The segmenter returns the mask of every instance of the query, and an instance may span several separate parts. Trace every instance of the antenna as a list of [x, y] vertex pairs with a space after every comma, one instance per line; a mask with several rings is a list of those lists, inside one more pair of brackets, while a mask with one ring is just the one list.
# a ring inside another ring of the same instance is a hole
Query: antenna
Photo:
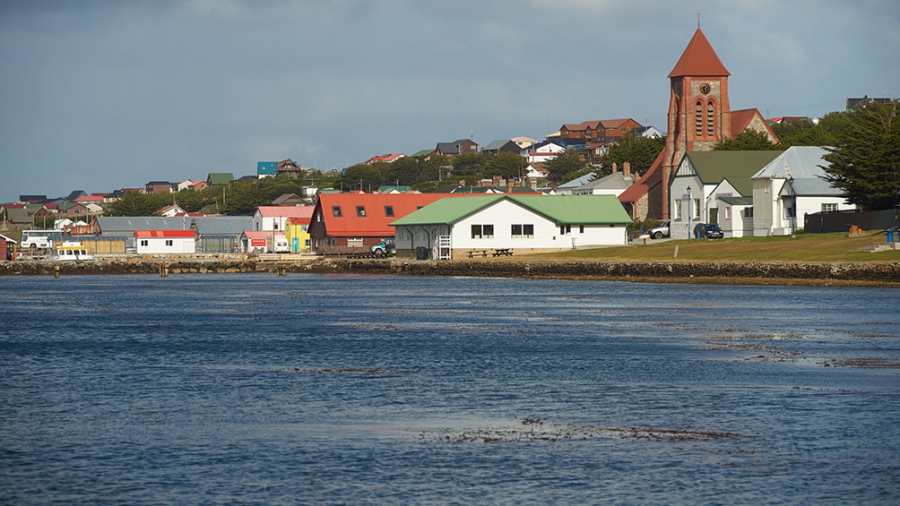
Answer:
[[700, 20], [701, 14], [698, 10], [697, 15], [697, 25], [698, 31], [700, 28]]

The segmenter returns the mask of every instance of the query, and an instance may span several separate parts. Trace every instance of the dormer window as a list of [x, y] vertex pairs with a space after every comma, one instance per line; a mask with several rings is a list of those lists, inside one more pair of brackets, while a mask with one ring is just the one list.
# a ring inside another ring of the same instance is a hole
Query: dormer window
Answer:
[[394, 213], [393, 206], [389, 205], [385, 205], [387, 206], [384, 206], [385, 214], [386, 217], [394, 217], [395, 215]]
[[366, 213], [365, 208], [364, 206], [356, 206], [356, 212], [358, 217], [366, 217]]
[[342, 213], [341, 208], [340, 206], [332, 206], [332, 212], [334, 217], [338, 218], [342, 217]]

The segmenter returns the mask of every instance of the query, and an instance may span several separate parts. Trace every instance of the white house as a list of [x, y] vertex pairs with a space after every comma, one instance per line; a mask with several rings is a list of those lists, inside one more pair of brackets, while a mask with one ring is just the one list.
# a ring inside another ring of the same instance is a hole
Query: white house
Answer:
[[824, 179], [826, 174], [822, 167], [830, 164], [822, 158], [827, 152], [824, 148], [812, 146], [799, 146], [789, 148], [752, 176], [753, 214], [753, 236], [790, 235], [798, 229], [803, 227], [803, 215], [824, 211], [851, 210], [856, 207], [847, 203], [840, 189], [834, 187]]
[[315, 206], [258, 206], [253, 218], [253, 231], [285, 231], [289, 218], [298, 218], [310, 220]]
[[390, 224], [395, 227], [395, 244], [398, 255], [414, 252], [418, 247], [425, 247], [435, 252], [434, 258], [458, 258], [469, 252], [502, 249], [524, 252], [555, 251], [568, 249], [618, 245], [625, 245], [627, 241], [626, 227], [632, 221], [614, 195], [571, 195], [541, 196], [490, 195], [486, 196], [443, 198]]
[[[720, 196], [750, 196], [750, 177], [780, 154], [780, 151], [696, 151], [686, 153], [677, 167], [673, 176], [669, 183], [670, 236], [675, 239], [686, 239], [692, 236], [694, 226], [699, 222], [712, 223], [719, 223], [719, 205], [714, 201]], [[720, 195], [715, 192], [722, 182], [727, 179], [733, 191], [721, 191], [724, 195]]]
[[559, 153], [563, 152], [567, 148], [551, 142], [545, 142], [528, 147], [526, 158], [529, 164], [546, 162], [555, 159]]
[[187, 230], [135, 230], [134, 234], [136, 253], [141, 254], [193, 254], [195, 251], [195, 232], [189, 229]]

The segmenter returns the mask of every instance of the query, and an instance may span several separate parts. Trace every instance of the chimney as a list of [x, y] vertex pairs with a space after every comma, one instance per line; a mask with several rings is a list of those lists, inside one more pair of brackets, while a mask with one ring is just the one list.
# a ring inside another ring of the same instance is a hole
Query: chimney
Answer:
[[631, 171], [630, 162], [627, 161], [623, 163], [623, 175], [626, 179], [631, 177]]
[[618, 172], [618, 167], [616, 162], [613, 162], [612, 169], [612, 173], [614, 174]]

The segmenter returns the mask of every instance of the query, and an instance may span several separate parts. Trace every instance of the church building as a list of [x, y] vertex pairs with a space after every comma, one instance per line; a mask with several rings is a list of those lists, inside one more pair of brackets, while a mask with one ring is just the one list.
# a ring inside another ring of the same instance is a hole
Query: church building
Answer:
[[668, 113], [668, 133], [665, 147], [646, 173], [618, 198], [633, 219], [643, 220], [650, 219], [669, 220], [672, 198], [669, 194], [669, 186], [674, 172], [687, 152], [698, 151], [711, 151], [716, 144], [726, 139], [732, 139], [744, 130], [751, 129], [765, 134], [773, 143], [779, 140], [757, 109], [731, 110], [728, 92], [728, 80], [730, 75], [698, 25], [697, 29], [677, 63], [668, 76], [670, 80], [670, 101]]

